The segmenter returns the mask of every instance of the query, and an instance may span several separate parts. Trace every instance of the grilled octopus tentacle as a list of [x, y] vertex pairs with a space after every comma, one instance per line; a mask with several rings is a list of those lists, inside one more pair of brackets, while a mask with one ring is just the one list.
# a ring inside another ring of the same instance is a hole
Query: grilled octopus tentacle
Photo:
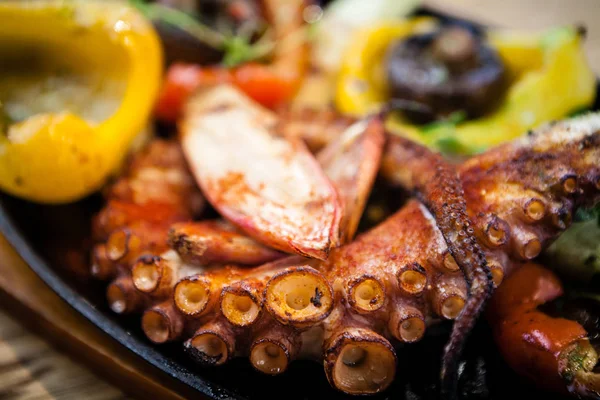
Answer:
[[[107, 291], [112, 307], [116, 312], [143, 312], [142, 327], [151, 342], [181, 341], [195, 361], [216, 366], [235, 356], [249, 356], [255, 369], [268, 374], [280, 374], [296, 357], [323, 361], [328, 380], [344, 393], [363, 394], [382, 392], [391, 382], [397, 364], [392, 342], [412, 343], [422, 338], [427, 326], [441, 319], [457, 319], [445, 357], [445, 390], [452, 389], [451, 378], [466, 334], [494, 279], [495, 284], [564, 229], [576, 207], [600, 200], [600, 116], [543, 129], [541, 133], [473, 158], [457, 168], [460, 178], [440, 159], [407, 142], [391, 143], [385, 152], [383, 174], [416, 192], [422, 202], [411, 200], [386, 221], [341, 247], [334, 248], [326, 261], [290, 255], [259, 266], [251, 266], [282, 255], [236, 231], [228, 232], [236, 239], [228, 243], [218, 243], [220, 227], [212, 222], [190, 222], [197, 208], [196, 191], [176, 144], [157, 142], [135, 157], [126, 173], [108, 193], [110, 199], [95, 221], [95, 269], [99, 277], [114, 279]], [[361, 122], [344, 131], [336, 143], [355, 157], [329, 149], [333, 157], [320, 156], [323, 169], [349, 164], [348, 174], [324, 173], [336, 189], [341, 206], [342, 233], [349, 239], [376, 170], [368, 160], [381, 152], [378, 120], [371, 120], [353, 141], [344, 141]], [[486, 258], [492, 274], [484, 270]], [[305, 203], [311, 213], [314, 203]]]
[[535, 257], [569, 226], [577, 207], [596, 204], [600, 199], [600, 115], [593, 114], [572, 120], [548, 125], [516, 141], [498, 147], [469, 160], [458, 168], [465, 192], [469, 214], [474, 222], [475, 233], [490, 251], [490, 255], [496, 258], [503, 274], [509, 274], [511, 265], [501, 258], [505, 255], [514, 260], [529, 260]]
[[442, 374], [442, 390], [446, 393], [454, 393], [453, 386], [456, 382], [457, 366], [466, 338], [492, 292], [493, 286], [492, 277], [484, 254], [475, 238], [473, 226], [468, 215], [462, 184], [454, 168], [443, 160], [441, 156], [422, 146], [403, 138], [395, 136], [389, 139], [382, 169], [391, 180], [415, 191], [417, 196], [434, 215], [437, 225], [445, 239], [450, 253], [465, 276], [469, 284], [469, 296], [461, 313], [454, 323], [452, 333], [444, 352]]
[[91, 273], [102, 279], [115, 279], [108, 287], [107, 294], [110, 307], [116, 312], [122, 313], [135, 311], [153, 303], [152, 297], [146, 293], [137, 290], [132, 279], [131, 271], [139, 257], [144, 256], [148, 259], [167, 250], [167, 231], [172, 223], [188, 220], [202, 209], [203, 201], [193, 182], [182, 156], [179, 144], [174, 141], [155, 140], [131, 160], [124, 175], [106, 191], [106, 196], [109, 200], [106, 205], [95, 218], [93, 225], [93, 237], [102, 243], [93, 251]]
[[284, 257], [283, 253], [274, 250], [257, 242], [251, 238], [238, 231], [230, 224], [222, 220], [211, 220], [207, 221], [179, 223], [172, 225], [169, 231], [169, 245], [178, 252], [184, 260], [200, 264], [221, 263], [234, 263], [246, 265], [258, 265]]

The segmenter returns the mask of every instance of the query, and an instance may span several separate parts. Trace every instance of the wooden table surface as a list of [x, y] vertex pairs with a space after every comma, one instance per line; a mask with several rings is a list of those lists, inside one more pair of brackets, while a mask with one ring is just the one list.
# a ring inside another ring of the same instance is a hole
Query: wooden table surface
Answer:
[[[71, 359], [43, 340], [43, 332], [26, 329], [23, 324], [6, 313], [7, 302], [0, 299], [0, 399], [79, 399], [102, 400], [127, 398], [120, 390], [112, 386], [91, 372], [77, 360]], [[441, 8], [460, 13], [468, 17], [499, 26], [527, 29], [537, 29], [559, 24], [581, 23], [588, 27], [586, 48], [589, 60], [596, 72], [600, 74], [600, 27], [597, 23], [600, 19], [600, 0], [424, 0]]]

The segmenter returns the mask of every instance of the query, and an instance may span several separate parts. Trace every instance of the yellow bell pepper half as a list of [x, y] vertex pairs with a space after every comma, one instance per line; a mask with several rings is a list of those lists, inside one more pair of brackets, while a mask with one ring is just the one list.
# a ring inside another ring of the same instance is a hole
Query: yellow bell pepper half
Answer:
[[68, 1], [0, 2], [0, 90], [0, 189], [28, 200], [47, 203], [59, 203], [77, 200], [97, 190], [119, 166], [126, 154], [133, 139], [145, 129], [159, 88], [162, 71], [162, 56], [160, 42], [151, 24], [136, 11], [119, 2]]
[[[386, 123], [391, 132], [402, 135], [449, 154], [469, 155], [514, 138], [545, 122], [566, 117], [569, 113], [589, 107], [594, 101], [596, 89], [596, 77], [587, 62], [581, 44], [581, 38], [576, 28], [560, 27], [541, 34], [523, 34], [493, 33], [489, 35], [490, 44], [498, 51], [506, 67], [511, 84], [497, 109], [493, 112], [480, 118], [467, 121], [442, 122], [419, 126], [410, 123], [397, 114], [389, 117]], [[337, 81], [335, 104], [341, 112], [358, 116], [367, 114], [379, 108], [387, 98], [384, 88], [386, 76], [382, 69], [385, 62], [385, 53], [392, 42], [406, 36], [414, 31], [415, 21], [407, 20], [393, 26], [389, 24], [373, 27], [357, 36], [353, 46], [347, 49]]]

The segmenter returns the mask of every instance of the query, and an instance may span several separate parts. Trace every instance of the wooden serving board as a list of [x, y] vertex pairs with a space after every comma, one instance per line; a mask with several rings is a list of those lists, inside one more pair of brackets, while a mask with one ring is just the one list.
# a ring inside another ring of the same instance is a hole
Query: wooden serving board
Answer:
[[2, 235], [0, 235], [0, 306], [29, 328], [80, 362], [84, 362], [93, 371], [128, 394], [140, 398], [178, 400], [189, 398], [199, 398], [199, 394], [182, 385], [162, 372], [148, 364], [143, 360], [115, 341], [74, 310], [48, 287], [22, 260]]

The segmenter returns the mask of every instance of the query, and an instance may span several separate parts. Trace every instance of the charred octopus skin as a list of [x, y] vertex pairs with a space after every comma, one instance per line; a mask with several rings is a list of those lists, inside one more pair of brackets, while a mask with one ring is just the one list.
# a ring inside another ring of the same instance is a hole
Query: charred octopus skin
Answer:
[[480, 116], [490, 109], [500, 97], [504, 88], [505, 69], [499, 55], [478, 36], [469, 29], [456, 25], [450, 25], [432, 33], [415, 35], [397, 43], [390, 48], [388, 58], [388, 75], [391, 98], [415, 101], [429, 107], [431, 113], [404, 112], [408, 117], [420, 122], [446, 116], [457, 111], [464, 111], [470, 119]]
[[[135, 162], [107, 195], [109, 200], [96, 221], [95, 275], [113, 280], [107, 292], [113, 311], [120, 313], [142, 313], [142, 327], [148, 339], [156, 343], [181, 342], [192, 359], [206, 365], [221, 365], [233, 357], [247, 357], [256, 370], [273, 375], [283, 373], [294, 359], [312, 359], [323, 364], [328, 380], [335, 388], [349, 394], [375, 394], [387, 389], [397, 371], [394, 344], [419, 341], [430, 326], [444, 319], [458, 322], [444, 357], [444, 387], [450, 389], [462, 343], [489, 294], [492, 280], [496, 286], [525, 259], [532, 258], [566, 227], [576, 207], [600, 200], [600, 116], [592, 115], [541, 129], [538, 133], [480, 155], [455, 168], [406, 140], [383, 140], [383, 126], [377, 116], [349, 124], [337, 140], [330, 142], [316, 157], [282, 133], [280, 117], [253, 104], [231, 88], [202, 93], [180, 126], [183, 150], [177, 163], [169, 160], [148, 171], [151, 151], [138, 155], [145, 163]], [[379, 167], [384, 177], [418, 194], [381, 224], [353, 239], [353, 233]], [[196, 210], [192, 175], [210, 202], [233, 226], [217, 221], [192, 221]], [[155, 197], [149, 184], [147, 199], [140, 190], [142, 183], [153, 183], [153, 177], [169, 178], [170, 186]], [[237, 174], [245, 184], [230, 187], [206, 184], [223, 173]], [[240, 145], [253, 162], [219, 158], [215, 155]], [[265, 171], [263, 160], [269, 165], [289, 165], [286, 171]], [[287, 209], [292, 208], [294, 221], [285, 218]], [[304, 185], [302, 198], [292, 189]], [[426, 183], [438, 175], [439, 186]], [[192, 171], [184, 169], [186, 156]], [[257, 137], [265, 146], [255, 147]], [[236, 202], [227, 190], [235, 190]], [[220, 230], [225, 242], [218, 243]]]

